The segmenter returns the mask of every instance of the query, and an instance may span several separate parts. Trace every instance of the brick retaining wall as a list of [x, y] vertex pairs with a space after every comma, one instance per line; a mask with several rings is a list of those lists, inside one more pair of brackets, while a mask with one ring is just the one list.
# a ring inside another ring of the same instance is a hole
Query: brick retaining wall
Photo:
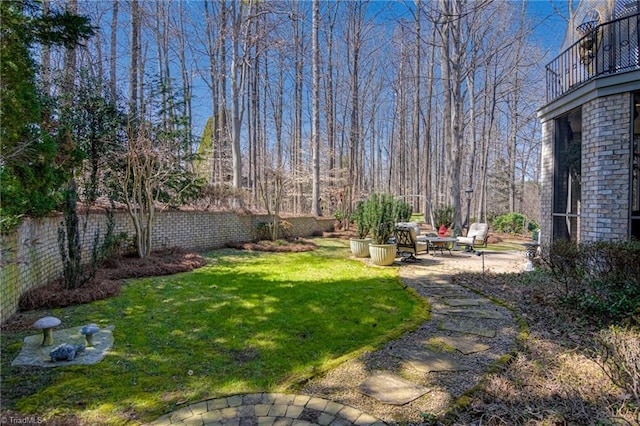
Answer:
[[[17, 311], [19, 298], [26, 291], [45, 284], [62, 275], [62, 267], [58, 241], [58, 228], [63, 216], [53, 216], [44, 218], [32, 219], [26, 218], [15, 233], [2, 236], [0, 266], [0, 322], [4, 322]], [[267, 215], [241, 215], [233, 213], [168, 211], [157, 213], [152, 234], [153, 238], [152, 245], [154, 249], [173, 247], [181, 247], [187, 250], [201, 251], [223, 247], [231, 242], [251, 241], [257, 238], [256, 227], [257, 223], [269, 221]], [[285, 219], [291, 224], [288, 235], [298, 237], [306, 237], [324, 231], [329, 231], [333, 229], [334, 218], [294, 217]], [[103, 235], [107, 225], [105, 214], [90, 214], [83, 240], [83, 259], [90, 259], [89, 251], [97, 229]], [[120, 212], [114, 214], [115, 225], [114, 234], [125, 232], [129, 238], [136, 235], [129, 214]]]

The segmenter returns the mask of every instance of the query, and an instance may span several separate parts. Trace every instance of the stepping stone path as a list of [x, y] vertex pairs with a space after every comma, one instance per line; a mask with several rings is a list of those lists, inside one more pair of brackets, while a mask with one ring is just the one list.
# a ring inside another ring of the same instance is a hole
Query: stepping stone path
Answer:
[[[510, 312], [505, 308], [494, 305], [491, 301], [451, 282], [450, 277], [459, 265], [439, 267], [429, 262], [401, 266], [400, 274], [404, 282], [430, 301], [432, 318], [416, 331], [409, 333], [378, 351], [366, 354], [345, 364], [354, 363], [351, 367], [340, 366], [335, 369], [337, 379], [329, 378], [326, 383], [320, 378], [303, 389], [302, 395], [274, 394], [265, 393], [233, 396], [200, 402], [165, 415], [151, 424], [160, 425], [380, 425], [397, 423], [400, 414], [401, 421], [412, 423], [417, 419], [403, 418], [426, 413], [440, 413], [446, 409], [448, 403], [476, 384], [494, 362], [508, 352], [515, 339], [515, 322]], [[376, 417], [354, 407], [363, 403]], [[371, 400], [364, 401], [362, 394]]]
[[479, 352], [485, 351], [491, 348], [490, 346], [482, 343], [477, 342], [476, 340], [469, 336], [462, 336], [458, 337], [450, 336], [442, 336], [434, 338], [430, 341], [434, 344], [441, 343], [454, 349], [466, 355]]
[[440, 328], [443, 330], [452, 331], [469, 334], [493, 338], [496, 334], [495, 330], [486, 328], [485, 327], [477, 326], [475, 321], [464, 320], [460, 321], [442, 321], [440, 324]]
[[386, 404], [399, 405], [403, 405], [422, 396], [430, 390], [423, 386], [417, 385], [394, 374], [387, 372], [378, 372], [363, 382], [359, 388], [361, 392], [378, 400]]
[[[489, 300], [472, 292], [461, 286], [451, 283], [448, 275], [431, 271], [430, 265], [425, 267], [415, 266], [413, 270], [402, 268], [401, 273], [405, 282], [415, 288], [420, 294], [429, 299], [432, 310], [432, 321], [436, 321], [438, 325], [430, 338], [414, 341], [410, 345], [402, 344], [391, 344], [390, 354], [403, 360], [405, 366], [423, 375], [438, 374], [452, 375], [473, 373], [482, 376], [492, 362], [496, 361], [503, 353], [489, 353], [492, 347], [491, 342], [505, 326], [512, 329], [515, 323], [511, 314], [504, 308], [495, 305]], [[378, 371], [359, 385], [360, 391], [384, 404], [401, 405], [398, 403], [413, 401], [417, 398], [429, 398], [429, 392], [417, 392], [415, 388], [422, 385], [405, 379], [389, 371]], [[389, 399], [393, 394], [393, 402]]]

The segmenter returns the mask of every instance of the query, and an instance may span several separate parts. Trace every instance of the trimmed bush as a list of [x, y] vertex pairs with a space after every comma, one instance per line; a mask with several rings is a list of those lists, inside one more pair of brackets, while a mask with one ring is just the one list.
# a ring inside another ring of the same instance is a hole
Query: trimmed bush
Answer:
[[611, 380], [614, 384], [625, 391], [636, 407], [640, 407], [640, 329], [631, 327], [610, 327], [609, 329], [603, 330], [599, 333], [597, 341], [599, 345], [599, 364], [605, 373]]
[[396, 223], [402, 221], [407, 221], [411, 218], [412, 208], [405, 201], [396, 199], [393, 195], [386, 193], [372, 193], [364, 204], [362, 213], [364, 222], [368, 224], [372, 239], [377, 244], [384, 244], [391, 238]]
[[557, 281], [562, 287], [558, 289], [561, 301], [578, 310], [588, 317], [602, 323], [615, 323], [623, 321], [637, 322], [640, 311], [640, 242], [616, 242], [602, 241], [577, 244], [565, 241], [558, 241], [553, 244], [543, 258]]
[[524, 234], [540, 228], [536, 222], [529, 219], [521, 213], [510, 213], [493, 218], [492, 225], [493, 229], [498, 232], [512, 234]]
[[350, 215], [351, 221], [355, 222], [357, 238], [364, 239], [370, 231], [370, 225], [368, 221], [368, 218], [365, 214], [365, 201], [359, 201], [356, 206], [355, 211]]
[[450, 227], [453, 223], [454, 219], [454, 214], [455, 212], [452, 206], [443, 206], [433, 210], [433, 215], [435, 222], [435, 226], [439, 227], [444, 224], [446, 227]]

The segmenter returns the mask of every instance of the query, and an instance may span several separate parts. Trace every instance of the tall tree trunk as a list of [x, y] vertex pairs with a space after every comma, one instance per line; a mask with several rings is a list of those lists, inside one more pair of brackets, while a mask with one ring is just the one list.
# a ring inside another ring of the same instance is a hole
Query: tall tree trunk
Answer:
[[360, 124], [360, 82], [359, 78], [360, 64], [360, 56], [362, 44], [362, 28], [365, 10], [365, 5], [361, 2], [351, 2], [349, 6], [348, 38], [349, 48], [351, 52], [350, 63], [350, 86], [351, 94], [350, 117], [349, 146], [349, 183], [350, 187], [348, 204], [351, 205], [353, 200], [352, 198], [355, 194], [359, 197], [363, 189], [359, 184], [362, 173], [361, 166], [358, 161], [361, 144], [362, 130]]
[[[248, 39], [250, 28], [245, 19], [245, 15], [250, 16], [253, 9], [253, 2], [244, 3], [232, 1], [230, 10], [232, 25], [231, 31], [232, 51], [232, 58], [230, 74], [231, 82], [231, 143], [232, 167], [233, 179], [232, 184], [234, 188], [239, 189], [243, 186], [243, 174], [241, 144], [241, 126], [244, 113], [244, 103], [243, 99], [246, 79], [247, 65], [244, 54], [247, 50]], [[236, 200], [241, 203], [243, 200]]]
[[[422, 58], [421, 55], [421, 0], [415, 0], [415, 4], [416, 8], [415, 17], [414, 65], [414, 74], [413, 89], [414, 99], [413, 97], [412, 132], [414, 168], [410, 173], [411, 177], [412, 190], [412, 194], [418, 194], [420, 189], [422, 178], [421, 158], [420, 127], [420, 107], [421, 81], [420, 83]], [[416, 199], [411, 200], [414, 208], [418, 207]]]
[[118, 23], [119, 0], [113, 0], [112, 19], [111, 23], [110, 46], [110, 64], [109, 86], [111, 98], [111, 102], [115, 103], [117, 99], [117, 45]]
[[228, 16], [229, 12], [226, 0], [219, 0], [221, 5], [220, 16], [220, 33], [222, 36], [217, 38], [219, 45], [219, 69], [218, 73], [220, 85], [220, 102], [219, 100], [220, 110], [218, 119], [218, 124], [216, 127], [217, 132], [216, 137], [219, 142], [218, 167], [219, 174], [218, 181], [222, 183], [227, 183], [226, 172], [228, 168], [227, 159], [229, 152], [229, 140], [231, 132], [228, 120], [228, 107], [227, 80], [228, 76], [227, 67], [227, 50], [228, 26]]
[[313, 69], [313, 91], [312, 95], [313, 101], [312, 138], [312, 166], [313, 170], [312, 177], [312, 196], [311, 215], [322, 216], [320, 204], [320, 161], [319, 157], [320, 145], [320, 136], [319, 132], [320, 118], [319, 91], [320, 75], [319, 35], [318, 36], [319, 18], [319, 0], [313, 0], [313, 14], [312, 39], [313, 61], [312, 67]]
[[192, 105], [191, 98], [192, 88], [190, 74], [190, 70], [187, 64], [186, 53], [186, 43], [188, 35], [186, 33], [184, 19], [184, 6], [181, 0], [178, 5], [179, 17], [179, 53], [182, 82], [183, 101], [182, 110], [182, 118], [185, 122], [183, 131], [184, 143], [183, 149], [185, 155], [190, 156], [192, 153]]
[[327, 8], [333, 7], [333, 9], [328, 11], [326, 15], [328, 24], [327, 30], [326, 49], [327, 62], [325, 92], [325, 109], [328, 158], [329, 182], [329, 186], [336, 186], [338, 174], [336, 169], [342, 166], [338, 163], [336, 166], [337, 151], [336, 153], [336, 108], [335, 99], [333, 51], [334, 33], [339, 7], [339, 3], [325, 2]]
[[462, 18], [461, 7], [463, 3], [461, 0], [440, 0], [441, 16], [441, 26], [440, 33], [442, 41], [441, 56], [441, 63], [444, 98], [444, 125], [445, 135], [444, 139], [446, 146], [445, 154], [447, 183], [449, 190], [449, 204], [454, 208], [454, 227], [461, 228], [460, 195], [460, 178], [463, 125], [462, 71], [464, 50], [461, 44]]
[[300, 4], [296, 0], [292, 16], [293, 22], [294, 64], [295, 68], [294, 85], [294, 102], [293, 145], [292, 150], [293, 156], [292, 160], [294, 177], [294, 211], [300, 214], [303, 210], [303, 187], [302, 183], [303, 177], [302, 152], [302, 130], [303, 124], [302, 119], [303, 97], [303, 76], [304, 54], [304, 30], [301, 24], [302, 18], [300, 11]]
[[436, 44], [435, 42], [437, 29], [434, 24], [431, 36], [429, 63], [430, 64], [427, 79], [426, 111], [424, 115], [424, 163], [426, 167], [425, 173], [424, 186], [425, 203], [424, 207], [425, 217], [425, 221], [433, 222], [432, 217], [432, 210], [433, 206], [432, 193], [433, 193], [432, 182], [433, 171], [431, 154], [433, 149], [432, 144], [432, 118], [433, 98]]
[[138, 83], [139, 78], [138, 74], [139, 70], [139, 63], [141, 55], [140, 35], [141, 23], [140, 10], [138, 0], [130, 0], [130, 14], [131, 18], [130, 39], [130, 49], [131, 47], [129, 74], [129, 112], [131, 119], [136, 120], [138, 119]]
[[[41, 66], [41, 78], [42, 80], [44, 93], [47, 95], [51, 95], [51, 50], [49, 45], [43, 43], [42, 47]], [[42, 5], [42, 12], [44, 16], [48, 15], [50, 10], [50, 0], [43, 0]]]
[[523, 42], [525, 11], [525, 4], [523, 0], [520, 17], [518, 32], [516, 39], [515, 54], [513, 68], [513, 82], [510, 91], [510, 127], [508, 149], [508, 177], [509, 199], [509, 212], [516, 212], [517, 187], [516, 173], [517, 134], [519, 127], [519, 99], [521, 95], [520, 63], [520, 59]]
[[205, 20], [205, 31], [207, 43], [207, 53], [209, 60], [209, 81], [206, 83], [209, 85], [212, 108], [212, 113], [210, 142], [211, 146], [210, 151], [207, 153], [208, 157], [208, 168], [207, 179], [209, 184], [212, 185], [216, 182], [216, 177], [215, 172], [216, 168], [215, 157], [218, 151], [216, 146], [219, 140], [218, 133], [219, 98], [218, 91], [219, 84], [217, 59], [218, 55], [217, 45], [218, 35], [214, 28], [214, 7], [209, 0], [204, 0]]

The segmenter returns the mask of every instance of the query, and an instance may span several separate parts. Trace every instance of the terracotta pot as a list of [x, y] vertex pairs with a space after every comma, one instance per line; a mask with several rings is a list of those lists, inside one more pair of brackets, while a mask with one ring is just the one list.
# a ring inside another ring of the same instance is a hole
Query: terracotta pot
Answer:
[[354, 238], [350, 238], [350, 248], [353, 255], [358, 258], [365, 258], [370, 256], [369, 246], [373, 239], [369, 238], [360, 239]]
[[396, 244], [369, 244], [369, 250], [372, 261], [375, 265], [382, 266], [389, 266], [393, 264], [395, 260], [396, 254]]

